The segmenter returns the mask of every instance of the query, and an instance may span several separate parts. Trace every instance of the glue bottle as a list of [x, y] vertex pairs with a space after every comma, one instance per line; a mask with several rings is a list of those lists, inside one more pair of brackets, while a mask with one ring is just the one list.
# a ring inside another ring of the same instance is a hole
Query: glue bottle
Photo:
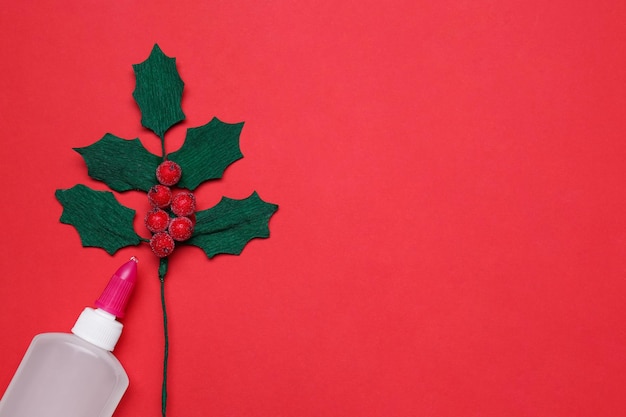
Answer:
[[115, 317], [123, 317], [126, 304], [135, 285], [137, 274], [137, 260], [133, 257], [116, 271], [102, 294], [95, 303], [96, 309], [88, 307], [81, 313], [70, 333], [46, 333], [35, 336], [0, 402], [0, 417], [111, 417], [128, 386], [129, 380], [125, 371], [112, 352], [121, 334], [123, 326]]

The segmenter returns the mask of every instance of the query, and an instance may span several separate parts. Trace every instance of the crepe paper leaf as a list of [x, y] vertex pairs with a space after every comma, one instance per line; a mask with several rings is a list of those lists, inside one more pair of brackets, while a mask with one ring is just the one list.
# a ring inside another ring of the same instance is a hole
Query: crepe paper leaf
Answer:
[[239, 200], [223, 197], [219, 203], [212, 208], [205, 210], [196, 213], [196, 223], [193, 236], [186, 242], [202, 249], [210, 259], [220, 253], [237, 255], [241, 253], [245, 245], [254, 238], [265, 238], [269, 237], [268, 221], [278, 208], [277, 205], [263, 201], [256, 191], [246, 198]]
[[63, 211], [60, 221], [75, 227], [80, 236], [82, 245], [86, 247], [98, 247], [102, 248], [112, 255], [119, 249], [126, 246], [137, 245], [142, 242], [142, 238], [135, 233], [133, 226], [135, 211], [120, 204], [111, 192], [105, 191], [96, 191], [82, 184], [78, 184], [67, 190], [58, 189], [54, 194], [63, 207]]
[[147, 192], [156, 182], [155, 172], [162, 159], [146, 150], [138, 139], [126, 140], [107, 133], [103, 138], [89, 146], [80, 148], [74, 148], [84, 159], [88, 169], [88, 173], [91, 178], [102, 181], [112, 189], [119, 192], [131, 190], [141, 190]]
[[181, 106], [184, 84], [176, 69], [176, 59], [166, 56], [155, 43], [150, 55], [144, 62], [133, 65], [136, 78], [136, 86], [133, 95], [142, 112], [141, 125], [153, 131], [162, 138], [167, 130], [175, 124], [185, 119]]
[[202, 126], [188, 129], [185, 140], [181, 148], [167, 157], [182, 166], [183, 174], [177, 186], [193, 190], [205, 181], [222, 177], [224, 171], [230, 164], [243, 157], [239, 145], [239, 138], [244, 122], [233, 124], [225, 123], [214, 117], [210, 122]]

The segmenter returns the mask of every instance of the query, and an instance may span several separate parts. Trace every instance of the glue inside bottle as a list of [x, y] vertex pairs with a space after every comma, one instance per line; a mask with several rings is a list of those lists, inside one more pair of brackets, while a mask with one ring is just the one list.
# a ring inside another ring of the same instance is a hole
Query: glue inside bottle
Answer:
[[123, 317], [125, 307], [135, 285], [137, 274], [137, 259], [132, 259], [121, 266], [111, 278], [105, 290], [95, 304], [97, 308], [86, 308], [80, 315], [70, 333], [46, 333], [35, 336], [0, 402], [0, 417], [87, 417], [111, 417], [129, 384], [128, 375], [112, 352], [121, 334], [123, 326], [115, 317]]

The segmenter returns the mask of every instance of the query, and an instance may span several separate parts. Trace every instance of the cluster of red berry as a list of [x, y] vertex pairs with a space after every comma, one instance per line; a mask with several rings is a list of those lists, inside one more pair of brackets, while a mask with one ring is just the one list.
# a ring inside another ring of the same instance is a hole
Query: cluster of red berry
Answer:
[[150, 246], [155, 255], [161, 258], [169, 255], [174, 251], [175, 241], [183, 241], [189, 239], [193, 232], [196, 207], [194, 194], [190, 192], [180, 192], [173, 196], [170, 187], [176, 184], [180, 180], [182, 173], [181, 167], [173, 161], [166, 160], [157, 167], [156, 174], [157, 179], [160, 184], [155, 185], [148, 191], [148, 198], [152, 208], [145, 217], [145, 226], [154, 234], [150, 240]]

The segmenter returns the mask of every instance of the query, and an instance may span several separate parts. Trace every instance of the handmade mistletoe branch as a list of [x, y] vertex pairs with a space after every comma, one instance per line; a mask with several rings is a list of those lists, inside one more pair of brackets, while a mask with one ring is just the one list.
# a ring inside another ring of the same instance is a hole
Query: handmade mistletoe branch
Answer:
[[[221, 253], [238, 255], [251, 239], [269, 237], [268, 222], [279, 206], [263, 201], [255, 191], [247, 198], [239, 200], [224, 197], [215, 207], [197, 211], [193, 191], [204, 182], [222, 177], [224, 171], [230, 164], [243, 157], [239, 147], [239, 137], [244, 123], [228, 124], [214, 118], [203, 126], [187, 129], [185, 140], [180, 150], [169, 154], [165, 153], [165, 134], [168, 129], [186, 118], [180, 106], [184, 84], [177, 71], [175, 59], [166, 56], [156, 44], [147, 60], [133, 66], [136, 77], [136, 86], [133, 95], [141, 111], [143, 126], [153, 131], [161, 141], [162, 156], [155, 155], [146, 150], [138, 139], [126, 140], [107, 133], [98, 141], [86, 147], [74, 149], [84, 158], [90, 177], [103, 182], [114, 191], [138, 190], [146, 192], [150, 208], [143, 221], [152, 235], [151, 239], [144, 239], [135, 232], [133, 224], [136, 211], [120, 204], [111, 192], [94, 190], [80, 183], [69, 189], [58, 189], [55, 194], [64, 209], [60, 221], [76, 227], [84, 247], [101, 247], [111, 255], [121, 248], [147, 243], [160, 259], [158, 274], [160, 284], [164, 334], [164, 349], [162, 399], [162, 417], [166, 416], [167, 394], [167, 373], [169, 342], [165, 294], [165, 280], [169, 266], [168, 259], [178, 245], [188, 244], [200, 247], [209, 258]], [[176, 192], [174, 186], [185, 190]]]

